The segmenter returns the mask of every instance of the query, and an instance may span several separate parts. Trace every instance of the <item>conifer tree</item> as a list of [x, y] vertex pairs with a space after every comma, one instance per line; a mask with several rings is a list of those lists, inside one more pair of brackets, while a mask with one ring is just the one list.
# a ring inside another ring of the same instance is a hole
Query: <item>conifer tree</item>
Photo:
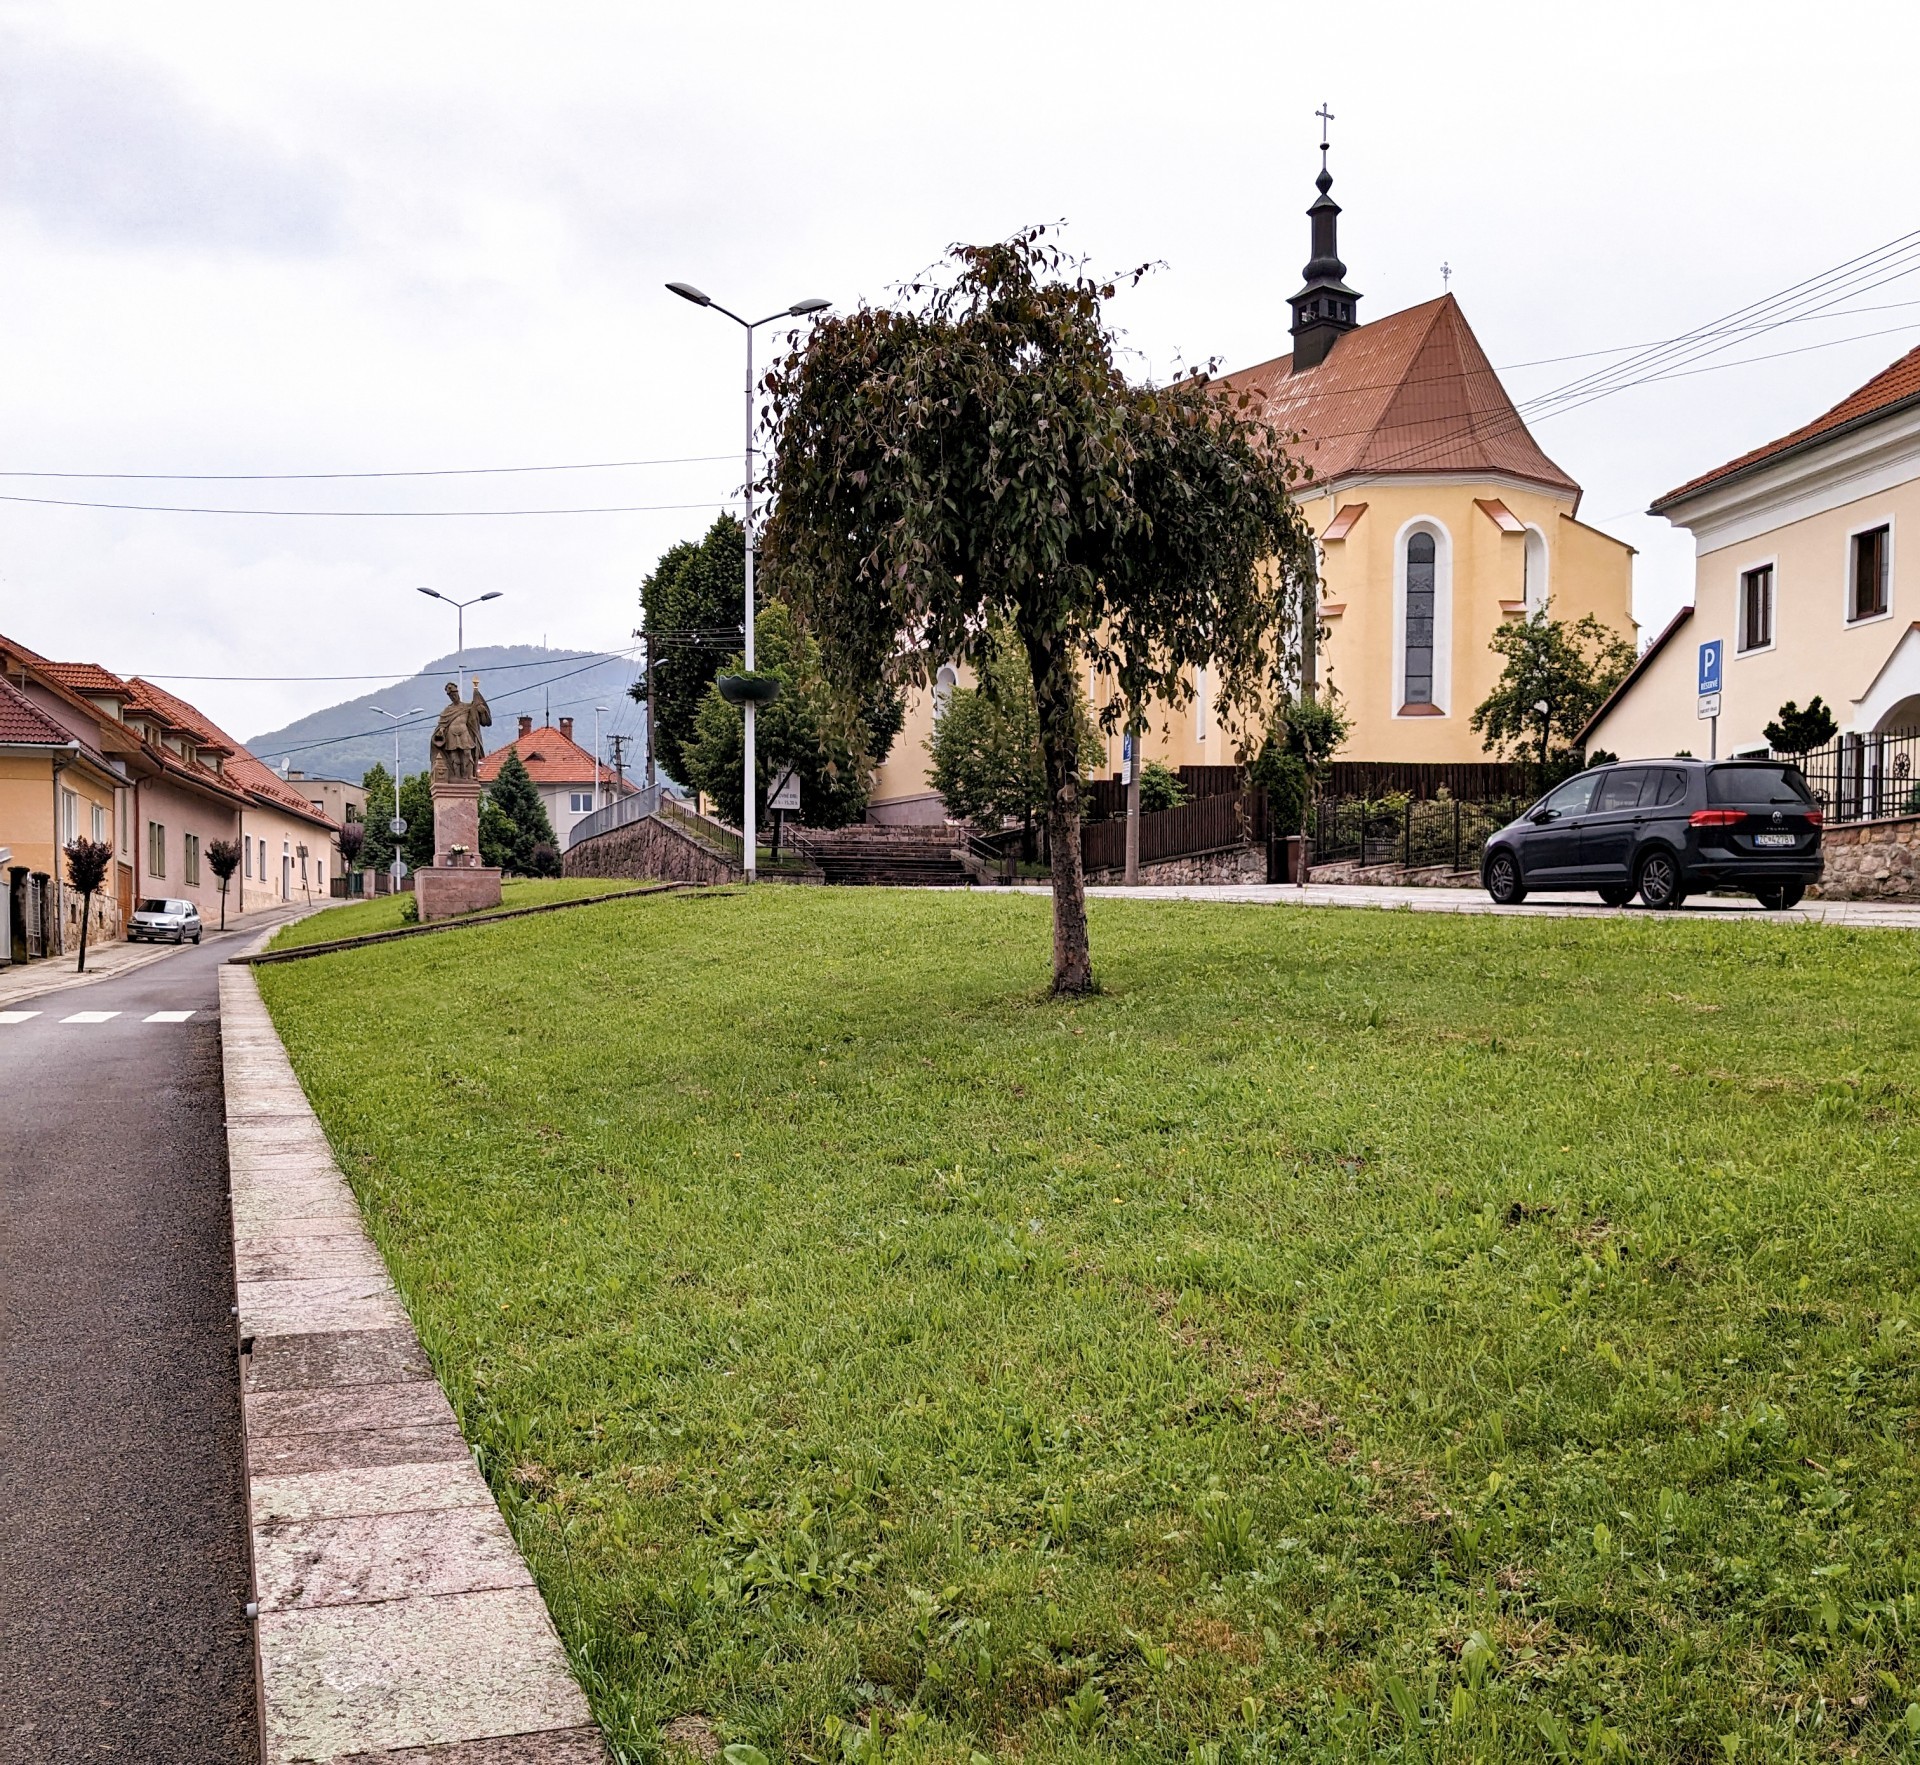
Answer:
[[393, 775], [380, 763], [376, 763], [363, 775], [362, 786], [365, 793], [364, 825], [365, 836], [360, 855], [361, 863], [370, 870], [382, 872], [389, 870], [395, 852], [394, 841], [389, 831], [389, 823], [396, 811]]
[[538, 791], [517, 752], [510, 750], [488, 791], [487, 808], [493, 812], [491, 818], [483, 812], [482, 836], [484, 857], [490, 827], [498, 851], [502, 840], [507, 841], [500, 866], [516, 875], [537, 875], [534, 847], [557, 844], [552, 825]]

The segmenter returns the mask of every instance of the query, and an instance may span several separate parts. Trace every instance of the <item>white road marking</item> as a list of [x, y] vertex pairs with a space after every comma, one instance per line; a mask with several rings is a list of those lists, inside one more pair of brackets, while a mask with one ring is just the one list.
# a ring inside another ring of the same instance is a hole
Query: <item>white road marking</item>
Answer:
[[179, 1023], [187, 1021], [194, 1015], [194, 1010], [170, 1010], [155, 1012], [142, 1020], [147, 1023]]
[[103, 1023], [121, 1014], [116, 1011], [84, 1011], [64, 1018], [61, 1022], [69, 1024], [92, 1024]]
[[0, 1024], [7, 1024], [23, 1022], [41, 1014], [36, 1010], [10, 1010], [0, 1012]]

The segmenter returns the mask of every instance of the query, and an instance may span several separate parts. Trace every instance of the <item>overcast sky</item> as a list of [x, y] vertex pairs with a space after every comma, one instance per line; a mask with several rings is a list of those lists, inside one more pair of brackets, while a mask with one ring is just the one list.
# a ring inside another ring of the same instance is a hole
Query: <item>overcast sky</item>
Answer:
[[[452, 645], [452, 613], [412, 591], [504, 595], [469, 617], [470, 638], [616, 649], [631, 642], [636, 586], [666, 545], [699, 534], [740, 481], [742, 347], [737, 328], [662, 291], [680, 278], [755, 316], [804, 296], [877, 301], [953, 243], [1064, 218], [1069, 243], [1099, 267], [1165, 266], [1114, 307], [1143, 376], [1214, 355], [1239, 366], [1286, 351], [1286, 299], [1301, 279], [1321, 101], [1331, 106], [1342, 252], [1370, 319], [1452, 288], [1497, 366], [1654, 341], [1720, 316], [1917, 226], [1911, 109], [1872, 70], [1911, 67], [1920, 30], [1911, 4], [1540, 6], [1184, 4], [757, 5], [77, 4], [0, 7], [0, 473], [267, 473], [437, 469], [722, 455], [706, 463], [515, 476], [287, 485], [3, 477], [6, 495], [282, 509], [453, 509], [699, 504], [647, 513], [479, 519], [357, 519], [133, 513], [0, 502], [0, 629], [47, 653], [155, 675], [403, 674]], [[1639, 513], [1657, 493], [1812, 416], [1920, 339], [1917, 274], [1848, 303], [1887, 309], [1781, 328], [1729, 355], [1798, 354], [1636, 388], [1537, 426], [1541, 445], [1586, 488], [1583, 517], [1638, 546], [1638, 616], [1654, 628], [1690, 595], [1691, 541]], [[174, 683], [242, 736], [365, 689], [362, 683]], [[1513, 369], [1508, 389], [1526, 398], [1603, 359]]]

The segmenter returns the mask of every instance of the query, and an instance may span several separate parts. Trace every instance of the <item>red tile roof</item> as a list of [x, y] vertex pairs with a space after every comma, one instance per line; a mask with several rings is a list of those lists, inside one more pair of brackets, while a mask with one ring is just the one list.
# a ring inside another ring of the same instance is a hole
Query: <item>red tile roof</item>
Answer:
[[1836, 434], [1920, 401], [1920, 347], [1916, 347], [1816, 419], [1666, 493], [1652, 504], [1649, 513], [1661, 514], [1682, 499], [1710, 486], [1809, 447]]
[[68, 730], [34, 705], [30, 699], [10, 682], [0, 676], [0, 743], [67, 747], [74, 744], [74, 738]]
[[70, 691], [84, 694], [109, 694], [124, 698], [128, 692], [128, 683], [97, 664], [84, 662], [76, 663], [44, 662], [39, 664], [40, 671]]
[[223, 731], [193, 705], [137, 676], [127, 683], [136, 703], [157, 717], [194, 735], [202, 745], [221, 748], [227, 756], [223, 765], [223, 778], [249, 795], [306, 820], [331, 829], [338, 825], [300, 791], [299, 787], [284, 780]]
[[1300, 433], [1294, 454], [1322, 484], [1359, 475], [1457, 474], [1512, 476], [1577, 498], [1580, 489], [1536, 444], [1450, 294], [1361, 326], [1339, 338], [1323, 362], [1294, 375], [1291, 354], [1223, 377], [1223, 386], [1255, 394], [1254, 410], [1285, 430]]
[[[508, 752], [517, 752], [533, 781], [555, 785], [593, 785], [596, 774], [594, 755], [550, 725], [540, 727], [484, 755], [476, 772], [482, 783], [495, 780]], [[617, 774], [603, 764], [598, 771], [602, 785], [609, 790], [621, 791]]]

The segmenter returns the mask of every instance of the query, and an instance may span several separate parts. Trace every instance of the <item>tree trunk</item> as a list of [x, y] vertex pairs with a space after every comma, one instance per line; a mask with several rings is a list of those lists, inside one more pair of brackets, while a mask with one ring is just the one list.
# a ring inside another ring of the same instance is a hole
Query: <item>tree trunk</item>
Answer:
[[1041, 745], [1048, 789], [1046, 825], [1051, 866], [1054, 914], [1053, 993], [1057, 996], [1083, 996], [1096, 990], [1091, 967], [1081, 843], [1077, 698], [1079, 686], [1072, 652], [1056, 633], [1024, 634], [1033, 677]]
[[91, 894], [82, 895], [82, 920], [77, 973], [85, 973], [89, 938]]
[[220, 891], [221, 909], [221, 916], [220, 928], [223, 933], [225, 929], [225, 918], [228, 884], [223, 878]]

